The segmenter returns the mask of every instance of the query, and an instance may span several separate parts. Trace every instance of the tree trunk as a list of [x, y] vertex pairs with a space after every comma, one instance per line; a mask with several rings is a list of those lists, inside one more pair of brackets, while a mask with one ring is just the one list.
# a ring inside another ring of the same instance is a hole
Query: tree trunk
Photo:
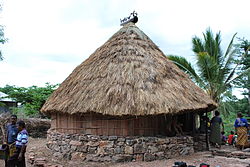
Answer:
[[[250, 74], [248, 74], [247, 79], [247, 84], [246, 84], [248, 88], [247, 87], [247, 90], [248, 92], [247, 91], [248, 95], [247, 93], [248, 103], [248, 116], [250, 116], [250, 78]], [[248, 87], [248, 86], [249, 86], [249, 87]]]

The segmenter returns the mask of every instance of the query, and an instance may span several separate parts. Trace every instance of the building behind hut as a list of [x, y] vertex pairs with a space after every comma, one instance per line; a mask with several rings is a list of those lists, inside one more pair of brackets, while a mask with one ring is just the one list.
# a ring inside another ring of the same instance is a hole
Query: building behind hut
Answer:
[[14, 100], [10, 98], [8, 98], [8, 95], [2, 92], [0, 92], [0, 114], [3, 113], [11, 112], [11, 108], [13, 107], [17, 107], [17, 102]]
[[[63, 140], [69, 136], [72, 140], [77, 141], [76, 152], [82, 152], [88, 155], [94, 155], [100, 157], [105, 157], [108, 152], [110, 152], [109, 158], [106, 157], [107, 161], [113, 160], [118, 154], [127, 157], [129, 154], [129, 159], [122, 159], [127, 160], [136, 159], [139, 153], [146, 161], [145, 154], [148, 153], [155, 157], [157, 153], [163, 152], [165, 158], [167, 158], [166, 154], [172, 155], [167, 148], [152, 153], [147, 146], [141, 150], [136, 147], [141, 144], [147, 145], [146, 139], [141, 142], [138, 140], [141, 136], [154, 138], [156, 148], [159, 140], [164, 139], [163, 144], [177, 144], [177, 138], [167, 136], [175, 136], [177, 133], [173, 126], [181, 127], [183, 131], [182, 135], [187, 137], [181, 139], [182, 142], [192, 144], [187, 136], [195, 133], [195, 116], [216, 109], [216, 105], [206, 93], [192, 82], [190, 78], [167, 58], [164, 54], [135, 24], [130, 22], [126, 24], [106, 42], [100, 47], [86, 60], [79, 65], [74, 70], [48, 99], [42, 108], [41, 111], [52, 116], [52, 122], [48, 137], [49, 142], [49, 146], [52, 150], [60, 144], [58, 138]], [[61, 147], [57, 152], [72, 156], [72, 150], [65, 153]], [[113, 151], [104, 151], [107, 146], [113, 147]], [[184, 145], [176, 152], [180, 153], [186, 145]], [[88, 145], [91, 141], [95, 143], [94, 146]], [[114, 151], [119, 145], [120, 151]], [[130, 139], [133, 142], [129, 144]], [[82, 147], [86, 148], [81, 151]], [[110, 142], [113, 144], [106, 144]], [[99, 143], [106, 143], [102, 145]]]

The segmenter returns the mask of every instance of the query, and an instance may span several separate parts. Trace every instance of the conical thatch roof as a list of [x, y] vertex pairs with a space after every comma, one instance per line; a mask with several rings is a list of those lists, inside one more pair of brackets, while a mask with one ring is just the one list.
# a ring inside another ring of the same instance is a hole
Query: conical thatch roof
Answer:
[[99, 48], [86, 60], [78, 66], [49, 98], [41, 109], [42, 112], [49, 113], [58, 112], [71, 114], [92, 112], [104, 114], [121, 116], [124, 115], [142, 115], [165, 114], [174, 114], [189, 111], [196, 111], [205, 110], [209, 111], [215, 108], [216, 104], [211, 100], [207, 94], [193, 83], [185, 73], [181, 71], [178, 67], [168, 60], [161, 50], [137, 27], [132, 23], [128, 23], [116, 33], [103, 45]]

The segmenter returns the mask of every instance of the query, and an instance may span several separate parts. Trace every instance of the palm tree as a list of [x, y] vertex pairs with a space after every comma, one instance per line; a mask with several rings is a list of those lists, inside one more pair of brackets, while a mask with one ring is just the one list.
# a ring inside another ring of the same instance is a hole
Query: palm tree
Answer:
[[167, 57], [174, 62], [177, 66], [190, 75], [194, 82], [208, 93], [213, 100], [219, 104], [222, 102], [223, 97], [230, 91], [231, 91], [233, 79], [237, 65], [234, 64], [236, 49], [234, 48], [233, 41], [236, 35], [234, 34], [224, 54], [221, 48], [221, 37], [220, 32], [215, 34], [215, 38], [210, 28], [208, 28], [204, 34], [203, 32], [203, 39], [196, 36], [192, 38], [192, 49], [195, 54], [196, 62], [195, 67], [183, 57], [171, 55]]

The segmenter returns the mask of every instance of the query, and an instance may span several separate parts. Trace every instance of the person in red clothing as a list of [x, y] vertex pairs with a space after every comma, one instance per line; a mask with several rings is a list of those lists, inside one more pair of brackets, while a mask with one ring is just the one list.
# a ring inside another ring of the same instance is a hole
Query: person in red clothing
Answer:
[[234, 132], [235, 131], [231, 131], [231, 133], [228, 137], [228, 143], [229, 145], [233, 145], [234, 141], [234, 135], [235, 137]]

